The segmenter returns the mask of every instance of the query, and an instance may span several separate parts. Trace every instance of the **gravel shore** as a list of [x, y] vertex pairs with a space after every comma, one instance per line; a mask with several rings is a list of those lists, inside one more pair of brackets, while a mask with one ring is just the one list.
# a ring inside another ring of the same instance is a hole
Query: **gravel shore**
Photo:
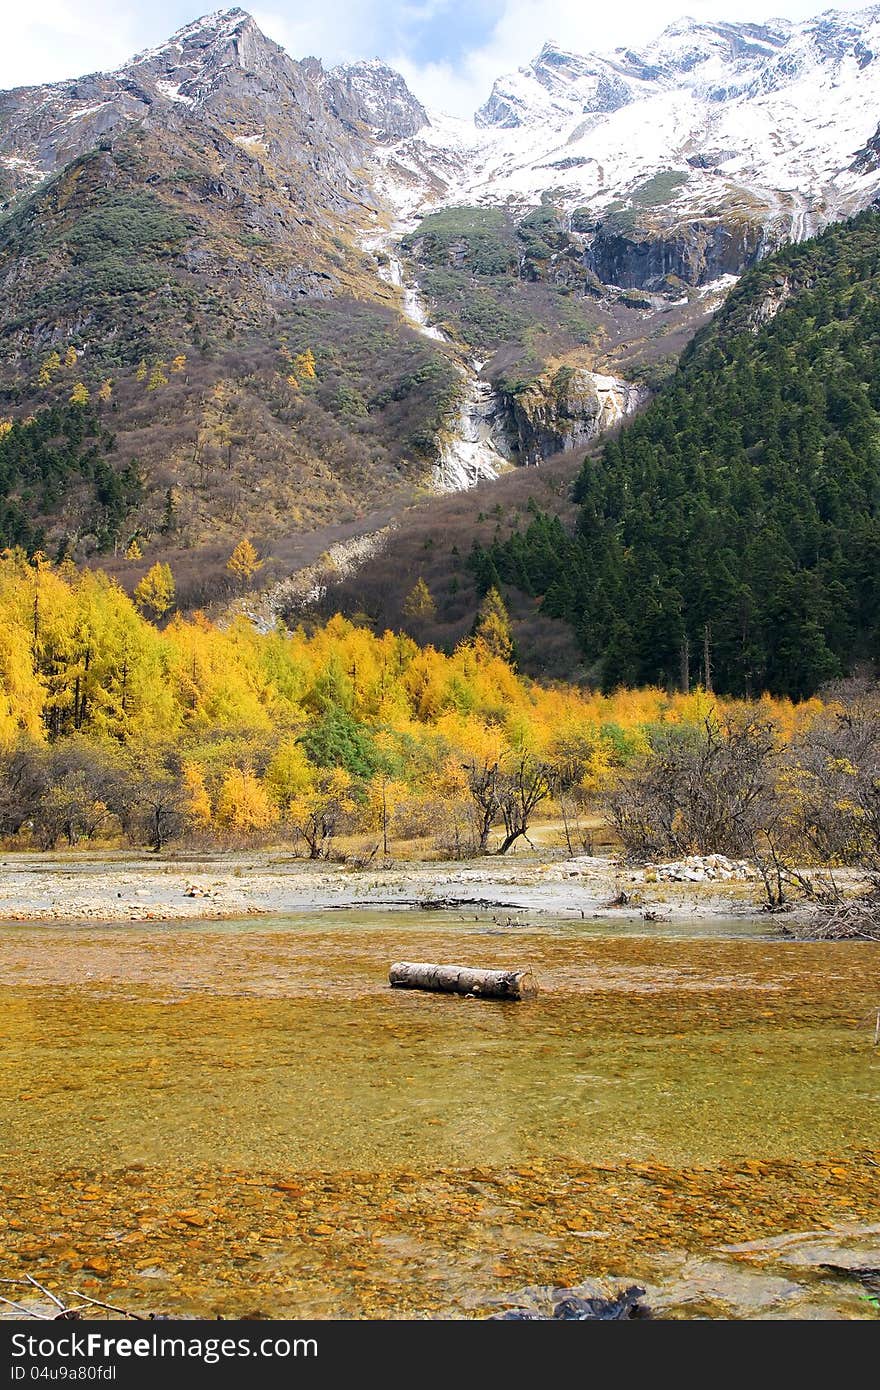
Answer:
[[759, 912], [761, 887], [754, 881], [659, 882], [651, 871], [626, 869], [603, 857], [553, 858], [535, 856], [446, 863], [406, 862], [360, 870], [343, 865], [307, 862], [277, 853], [220, 855], [198, 858], [179, 855], [158, 858], [109, 853], [105, 855], [8, 855], [0, 864], [0, 921], [116, 922], [210, 920], [327, 910], [405, 907], [438, 908], [463, 906], [576, 917], [636, 918], [654, 913], [668, 919]]

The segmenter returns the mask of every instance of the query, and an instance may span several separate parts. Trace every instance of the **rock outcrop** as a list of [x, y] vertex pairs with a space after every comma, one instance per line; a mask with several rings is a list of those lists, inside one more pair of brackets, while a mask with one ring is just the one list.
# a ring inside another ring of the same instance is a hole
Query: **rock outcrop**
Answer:
[[481, 481], [495, 479], [508, 465], [510, 451], [506, 433], [505, 410], [494, 389], [475, 375], [468, 375], [463, 378], [463, 393], [449, 427], [439, 435], [437, 459], [433, 469], [432, 480], [435, 489], [440, 492], [462, 491], [471, 488]]
[[508, 395], [507, 403], [518, 443], [520, 463], [533, 465], [556, 453], [585, 445], [597, 435], [611, 428], [635, 410], [644, 398], [642, 389], [621, 379], [580, 368], [563, 367], [552, 373], [543, 374], [528, 386]]
[[739, 275], [759, 258], [765, 243], [765, 231], [761, 222], [737, 216], [712, 218], [698, 218], [667, 226], [622, 228], [614, 217], [598, 221], [585, 254], [586, 263], [602, 282], [626, 289], [656, 290], [665, 288], [671, 276], [688, 286], [701, 286], [727, 275]]
[[431, 122], [422, 104], [413, 96], [402, 76], [379, 60], [336, 66], [328, 75], [326, 86], [327, 102], [331, 110], [347, 125], [357, 130], [365, 127], [374, 138], [383, 143], [414, 136]]

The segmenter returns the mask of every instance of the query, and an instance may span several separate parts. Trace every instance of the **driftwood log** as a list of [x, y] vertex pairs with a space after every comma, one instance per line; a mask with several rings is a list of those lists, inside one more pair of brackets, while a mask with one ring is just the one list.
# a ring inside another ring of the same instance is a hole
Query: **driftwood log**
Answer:
[[391, 987], [444, 992], [476, 997], [516, 1000], [532, 997], [537, 993], [537, 985], [530, 970], [508, 970], [472, 968], [463, 966], [407, 962], [394, 963], [388, 973]]

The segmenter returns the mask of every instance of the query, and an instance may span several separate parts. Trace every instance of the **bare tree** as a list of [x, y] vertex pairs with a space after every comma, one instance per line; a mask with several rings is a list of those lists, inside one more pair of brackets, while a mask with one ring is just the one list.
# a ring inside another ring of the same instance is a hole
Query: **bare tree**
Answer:
[[825, 711], [792, 746], [792, 776], [796, 792], [794, 813], [798, 835], [819, 862], [847, 864], [880, 871], [880, 687], [861, 681], [847, 681], [822, 692], [828, 702]]
[[753, 714], [721, 717], [712, 713], [699, 728], [672, 727], [634, 771], [620, 779], [606, 800], [609, 816], [628, 854], [643, 858], [666, 857], [717, 852], [737, 855], [754, 852], [758, 835], [778, 819], [779, 795], [775, 785], [780, 756], [780, 744], [773, 725]]
[[550, 765], [527, 751], [520, 751], [507, 757], [498, 785], [498, 803], [506, 833], [497, 853], [505, 854], [520, 837], [527, 838], [527, 832], [533, 812], [541, 802], [550, 797], [553, 789], [553, 779]]
[[501, 775], [501, 758], [491, 757], [481, 759], [473, 757], [463, 766], [470, 795], [473, 803], [474, 819], [474, 840], [479, 853], [486, 853], [490, 833], [499, 816], [501, 809], [499, 786]]

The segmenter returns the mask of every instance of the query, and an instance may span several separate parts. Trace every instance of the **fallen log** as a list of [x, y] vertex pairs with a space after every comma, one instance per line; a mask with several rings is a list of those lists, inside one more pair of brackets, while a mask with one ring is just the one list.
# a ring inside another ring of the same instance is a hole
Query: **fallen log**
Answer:
[[467, 996], [515, 1000], [533, 997], [537, 992], [537, 985], [531, 971], [469, 968], [464, 966], [406, 962], [392, 964], [389, 974], [391, 987], [453, 993]]

